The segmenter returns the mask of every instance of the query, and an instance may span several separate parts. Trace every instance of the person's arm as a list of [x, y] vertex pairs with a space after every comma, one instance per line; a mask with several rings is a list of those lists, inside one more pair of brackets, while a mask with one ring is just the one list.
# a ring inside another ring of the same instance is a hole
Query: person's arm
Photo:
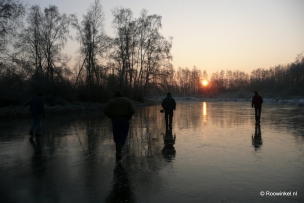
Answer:
[[41, 104], [42, 115], [45, 116], [45, 110], [44, 105], [44, 101], [42, 99]]
[[164, 100], [163, 98], [161, 105], [163, 109], [165, 109], [164, 106]]
[[25, 106], [27, 106], [31, 104], [31, 99], [27, 101], [24, 105]]
[[130, 102], [129, 101], [129, 106], [130, 118], [129, 116], [130, 120], [135, 113], [135, 109], [132, 103]]
[[252, 109], [254, 105], [254, 96], [252, 99]]
[[107, 117], [111, 118], [110, 104], [111, 106], [110, 102], [108, 102], [105, 107], [103, 113], [104, 111], [104, 113]]
[[173, 109], [176, 110], [176, 103], [174, 99], [173, 100]]

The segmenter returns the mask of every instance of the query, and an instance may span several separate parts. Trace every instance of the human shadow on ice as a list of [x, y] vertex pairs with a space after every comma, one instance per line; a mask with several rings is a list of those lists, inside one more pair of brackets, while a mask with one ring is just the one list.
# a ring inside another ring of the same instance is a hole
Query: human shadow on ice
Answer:
[[106, 201], [107, 203], [126, 202], [131, 202], [131, 203], [135, 202], [135, 197], [133, 191], [132, 191], [130, 182], [128, 178], [128, 175], [126, 171], [122, 165], [121, 161], [118, 158], [114, 171], [113, 181], [112, 188], [108, 195], [106, 197]]
[[36, 141], [32, 140], [30, 140], [30, 142], [34, 150], [34, 154], [32, 158], [32, 166], [36, 168], [39, 168], [44, 165], [44, 160], [41, 147], [41, 141], [39, 137], [38, 138], [37, 136]]

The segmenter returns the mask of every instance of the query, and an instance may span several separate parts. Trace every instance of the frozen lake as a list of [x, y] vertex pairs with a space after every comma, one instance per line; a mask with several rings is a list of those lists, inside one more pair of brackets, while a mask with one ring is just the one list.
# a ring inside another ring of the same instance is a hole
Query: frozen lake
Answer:
[[102, 115], [69, 115], [45, 118], [42, 122], [43, 136], [31, 144], [28, 133], [31, 120], [0, 121], [0, 202], [136, 202], [140, 203], [185, 202], [197, 203], [210, 202], [304, 202], [304, 108], [279, 104], [264, 104], [260, 124], [255, 126], [254, 113], [250, 103], [242, 102], [178, 102], [173, 119], [173, 130], [166, 132], [163, 115], [159, 113], [160, 105], [136, 108], [136, 114], [132, 120], [128, 139], [123, 151], [123, 159], [117, 163], [115, 156], [115, 147], [112, 137], [110, 120]]

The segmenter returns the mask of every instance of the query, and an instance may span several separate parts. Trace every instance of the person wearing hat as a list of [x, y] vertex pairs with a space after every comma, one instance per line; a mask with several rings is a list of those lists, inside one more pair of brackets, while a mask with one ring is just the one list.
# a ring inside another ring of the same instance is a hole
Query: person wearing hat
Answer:
[[121, 158], [121, 151], [124, 144], [125, 144], [129, 129], [129, 120], [131, 119], [135, 112], [134, 107], [129, 99], [123, 96], [122, 92], [118, 90], [115, 94], [113, 98], [109, 100], [104, 109], [104, 114], [110, 118], [112, 122], [113, 132], [113, 136], [116, 147], [116, 156], [117, 158]]
[[162, 104], [161, 104], [164, 110], [165, 116], [165, 120], [166, 128], [171, 128], [172, 130], [172, 122], [173, 116], [173, 112], [176, 108], [176, 103], [174, 99], [172, 97], [171, 93], [169, 93], [171, 92], [167, 93], [167, 97], [162, 100]]
[[36, 129], [36, 136], [41, 136], [40, 131], [40, 123], [42, 114], [44, 117], [45, 115], [44, 102], [42, 98], [43, 96], [43, 94], [39, 92], [37, 96], [32, 98], [31, 100], [26, 103], [26, 105], [30, 105], [30, 108], [33, 119], [33, 122], [29, 132], [30, 136], [31, 134], [30, 141], [34, 140], [33, 139], [34, 132]]
[[254, 106], [255, 110], [255, 117], [256, 123], [260, 123], [261, 112], [263, 100], [261, 96], [259, 95], [257, 91], [255, 91], [255, 94], [252, 99], [252, 109]]

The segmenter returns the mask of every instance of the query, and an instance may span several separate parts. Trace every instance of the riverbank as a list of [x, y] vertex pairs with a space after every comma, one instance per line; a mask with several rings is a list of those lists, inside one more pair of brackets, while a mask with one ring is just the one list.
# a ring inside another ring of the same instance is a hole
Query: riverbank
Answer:
[[[45, 107], [46, 116], [51, 116], [61, 114], [80, 114], [78, 113], [87, 114], [85, 113], [92, 114], [103, 114], [103, 110], [106, 103], [101, 103], [81, 102], [77, 102], [73, 103], [67, 103], [63, 105], [57, 105], [51, 106], [46, 104]], [[12, 105], [11, 106], [0, 108], [0, 120], [9, 119], [15, 119], [29, 117], [31, 116], [31, 114], [29, 106], [19, 105], [16, 106]], [[135, 102], [137, 101], [132, 101], [133, 105], [136, 107], [143, 106], [147, 106], [157, 104], [157, 102], [155, 101], [147, 101], [143, 103]]]
[[[79, 102], [78, 102], [72, 103], [67, 103], [63, 105], [56, 105], [52, 106], [48, 105], [45, 105], [46, 116], [51, 116], [63, 114], [94, 114], [99, 115], [103, 114], [103, 109], [106, 104], [104, 103]], [[14, 119], [30, 117], [31, 115], [29, 106], [22, 106], [24, 105], [15, 106], [11, 105], [11, 106], [0, 108], [0, 120], [9, 119]], [[224, 95], [220, 97], [211, 98], [203, 97], [174, 97], [177, 102], [197, 101], [199, 102], [203, 101], [210, 102], [227, 102], [231, 101], [236, 102], [251, 102], [251, 98], [237, 97], [233, 97], [236, 95]], [[290, 105], [294, 105], [300, 107], [304, 107], [304, 98], [300, 97], [295, 97], [291, 98], [264, 98], [264, 103], [273, 103]], [[163, 97], [148, 97], [143, 103], [132, 101], [133, 105], [136, 107], [154, 105], [160, 105]]]
[[[195, 96], [175, 97], [173, 98], [177, 101], [185, 101], [183, 102], [190, 101], [195, 101], [202, 102], [200, 101], [213, 102], [248, 102], [250, 103], [252, 99], [251, 97], [238, 97], [234, 95], [230, 95], [226, 94], [228, 95], [224, 95], [217, 97], [209, 97]], [[274, 103], [290, 105], [295, 105], [299, 107], [304, 107], [304, 97], [290, 97], [282, 98], [278, 97], [274, 98], [268, 97], [263, 97], [264, 103]], [[150, 101], [154, 101], [156, 103], [161, 103], [161, 102], [163, 98], [161, 97], [152, 97], [147, 99]]]

